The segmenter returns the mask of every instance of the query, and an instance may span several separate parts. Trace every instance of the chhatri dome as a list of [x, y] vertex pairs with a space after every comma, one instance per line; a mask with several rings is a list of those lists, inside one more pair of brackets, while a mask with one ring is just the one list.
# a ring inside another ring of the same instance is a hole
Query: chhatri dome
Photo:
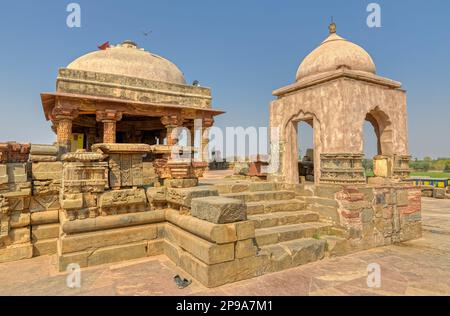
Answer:
[[164, 58], [139, 48], [133, 41], [126, 41], [116, 46], [112, 46], [104, 50], [95, 51], [82, 56], [69, 64], [67, 68], [77, 70], [118, 75], [150, 80], [166, 82], [185, 85], [186, 81], [180, 69], [175, 64]]
[[298, 70], [296, 78], [299, 80], [309, 76], [332, 71], [339, 69], [347, 69], [357, 71], [361, 71], [374, 74], [376, 73], [376, 67], [370, 55], [361, 47], [347, 40], [336, 34], [336, 24], [332, 23], [329, 28], [330, 34], [326, 40], [322, 42], [320, 46], [310, 53], [303, 61]]

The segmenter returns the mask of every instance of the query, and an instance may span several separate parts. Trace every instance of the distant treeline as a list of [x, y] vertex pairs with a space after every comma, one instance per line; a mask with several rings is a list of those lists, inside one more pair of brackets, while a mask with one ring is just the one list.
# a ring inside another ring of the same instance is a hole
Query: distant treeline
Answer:
[[[450, 172], [450, 158], [443, 158], [433, 159], [430, 157], [426, 157], [422, 160], [415, 158], [410, 163], [410, 167], [413, 171], [424, 172], [432, 171], [439, 172]], [[373, 160], [369, 159], [363, 160], [363, 165], [366, 171], [370, 171], [373, 170]]]
[[450, 172], [450, 158], [443, 158], [433, 159], [430, 157], [425, 157], [423, 160], [415, 159], [410, 162], [410, 168], [416, 171], [429, 172], [427, 171], [449, 172]]

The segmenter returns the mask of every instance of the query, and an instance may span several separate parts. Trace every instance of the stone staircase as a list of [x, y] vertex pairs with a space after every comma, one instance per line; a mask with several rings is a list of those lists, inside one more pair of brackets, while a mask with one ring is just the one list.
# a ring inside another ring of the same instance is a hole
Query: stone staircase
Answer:
[[255, 223], [255, 234], [256, 244], [261, 255], [269, 255], [271, 262], [271, 271], [279, 271], [322, 259], [327, 255], [331, 254], [329, 250], [346, 243], [345, 239], [339, 236], [339, 230], [335, 230], [331, 221], [324, 221], [317, 211], [310, 208], [310, 201], [296, 195], [294, 191], [282, 190], [278, 184], [264, 182], [260, 183], [256, 182], [246, 187], [242, 185], [238, 187], [241, 192], [233, 192], [233, 187], [218, 186], [219, 193], [223, 196], [240, 200], [245, 202], [247, 206], [248, 219]]

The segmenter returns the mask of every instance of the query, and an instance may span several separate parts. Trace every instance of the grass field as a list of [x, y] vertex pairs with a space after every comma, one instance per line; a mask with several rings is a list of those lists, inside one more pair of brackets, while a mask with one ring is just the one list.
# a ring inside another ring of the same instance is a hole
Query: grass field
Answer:
[[422, 177], [439, 178], [450, 178], [450, 173], [438, 172], [412, 172], [411, 175], [412, 177], [416, 176], [417, 177]]

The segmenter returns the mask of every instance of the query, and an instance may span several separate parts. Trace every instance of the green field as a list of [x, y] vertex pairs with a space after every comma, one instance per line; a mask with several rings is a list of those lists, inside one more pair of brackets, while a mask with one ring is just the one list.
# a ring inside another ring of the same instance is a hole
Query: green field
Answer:
[[422, 177], [439, 178], [450, 178], [450, 173], [438, 172], [412, 172], [411, 175], [411, 177], [415, 177], [414, 176], [418, 177]]

